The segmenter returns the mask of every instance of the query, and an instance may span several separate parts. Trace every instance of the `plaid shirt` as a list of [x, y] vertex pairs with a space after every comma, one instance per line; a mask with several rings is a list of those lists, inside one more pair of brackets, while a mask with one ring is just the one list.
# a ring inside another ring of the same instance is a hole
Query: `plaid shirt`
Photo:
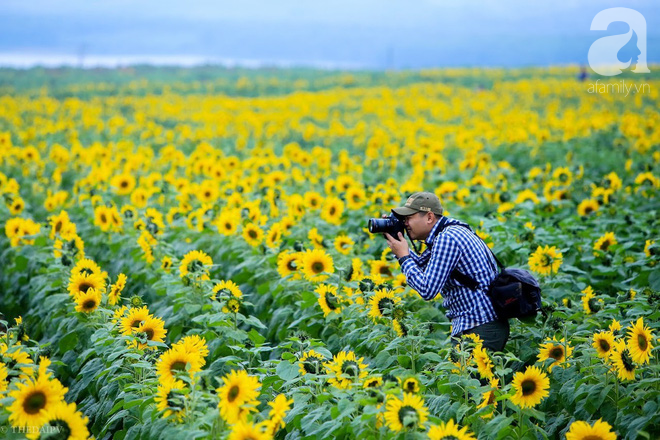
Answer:
[[[492, 254], [485, 243], [470, 230], [460, 225], [467, 225], [454, 219], [442, 216], [432, 229], [426, 241], [427, 249], [419, 255], [410, 250], [410, 257], [401, 264], [402, 271], [406, 276], [408, 285], [415, 289], [425, 301], [431, 300], [442, 291], [443, 307], [447, 309], [447, 317], [452, 320], [452, 337], [479, 325], [496, 320], [497, 316], [487, 295], [488, 286], [498, 273], [497, 265]], [[469, 288], [449, 276], [455, 268], [460, 272], [477, 281], [478, 285], [476, 291]]]

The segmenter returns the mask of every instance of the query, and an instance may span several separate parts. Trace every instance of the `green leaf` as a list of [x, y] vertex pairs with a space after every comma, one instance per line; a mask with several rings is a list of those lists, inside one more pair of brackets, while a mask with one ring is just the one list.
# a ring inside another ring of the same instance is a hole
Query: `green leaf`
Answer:
[[286, 381], [288, 381], [298, 377], [299, 373], [299, 366], [286, 361], [281, 361], [278, 365], [276, 369], [276, 374], [281, 378]]

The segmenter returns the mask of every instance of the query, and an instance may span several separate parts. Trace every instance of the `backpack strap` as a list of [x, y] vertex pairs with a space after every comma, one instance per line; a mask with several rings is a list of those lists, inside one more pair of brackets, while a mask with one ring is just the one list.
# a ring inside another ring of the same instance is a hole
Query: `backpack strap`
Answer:
[[[478, 282], [474, 279], [468, 275], [462, 273], [457, 270], [457, 268], [454, 268], [450, 275], [450, 279], [451, 277], [472, 290], [476, 290], [478, 286]], [[472, 232], [475, 236], [481, 240], [494, 258], [500, 271], [504, 271], [505, 267], [486, 243], [466, 224], [455, 224], [451, 225], [447, 225], [444, 229], [449, 226], [458, 226], [463, 227], [467, 229]]]

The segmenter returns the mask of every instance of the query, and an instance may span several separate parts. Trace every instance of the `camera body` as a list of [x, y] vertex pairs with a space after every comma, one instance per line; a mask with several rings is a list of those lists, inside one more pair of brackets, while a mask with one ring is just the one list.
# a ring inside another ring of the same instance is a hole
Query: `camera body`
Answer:
[[390, 216], [386, 218], [372, 218], [368, 220], [368, 228], [369, 232], [374, 234], [381, 233], [387, 233], [394, 237], [398, 237], [400, 231], [403, 235], [405, 232], [405, 226], [403, 222], [393, 214], [390, 214]]

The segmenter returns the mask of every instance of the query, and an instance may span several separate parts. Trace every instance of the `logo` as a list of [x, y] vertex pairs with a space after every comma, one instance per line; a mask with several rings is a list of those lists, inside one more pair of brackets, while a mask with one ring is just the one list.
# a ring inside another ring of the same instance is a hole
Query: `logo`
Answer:
[[[646, 21], [643, 15], [637, 11], [629, 8], [618, 7], [603, 10], [594, 17], [590, 30], [605, 31], [612, 22], [626, 22], [630, 28], [627, 33], [599, 38], [591, 46], [588, 53], [588, 61], [591, 68], [597, 73], [604, 76], [612, 76], [619, 75], [625, 69], [634, 66], [633, 73], [649, 73], [650, 71], [647, 66], [647, 42]], [[633, 56], [626, 62], [619, 61], [618, 56], [619, 51], [632, 40], [637, 45]]]

